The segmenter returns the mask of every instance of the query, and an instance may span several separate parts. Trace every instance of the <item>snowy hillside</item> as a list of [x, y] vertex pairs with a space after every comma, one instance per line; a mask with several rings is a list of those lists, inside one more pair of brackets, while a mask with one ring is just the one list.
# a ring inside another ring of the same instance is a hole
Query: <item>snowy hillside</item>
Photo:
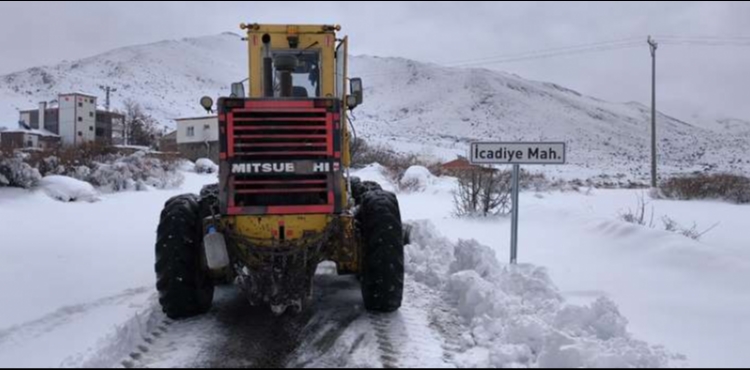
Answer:
[[[371, 141], [388, 143], [400, 150], [418, 152], [448, 159], [465, 152], [470, 140], [551, 140], [568, 142], [570, 166], [545, 169], [554, 174], [591, 178], [605, 172], [611, 175], [622, 174], [632, 179], [644, 179], [648, 175], [650, 110], [637, 102], [624, 104], [604, 102], [553, 84], [530, 81], [517, 76], [487, 70], [449, 68], [401, 59], [362, 56], [352, 59], [352, 75], [365, 78], [366, 102], [355, 114], [358, 133]], [[83, 90], [100, 95], [99, 85], [107, 84], [119, 89], [114, 96], [114, 106], [118, 108], [125, 99], [132, 98], [142, 103], [151, 114], [167, 125], [173, 125], [171, 118], [203, 114], [196, 100], [201, 96], [227, 94], [229, 84], [247, 77], [245, 46], [238, 35], [226, 33], [220, 35], [123, 48], [93, 57], [48, 67], [34, 68], [0, 78], [0, 125], [12, 125], [17, 119], [17, 110], [33, 108], [39, 100], [52, 100], [58, 92]], [[716, 167], [720, 170], [747, 171], [750, 166], [750, 125], [740, 120], [724, 120], [718, 123], [696, 126], [662, 115], [659, 119], [661, 162], [667, 172], [685, 172]]]
[[82, 91], [99, 96], [99, 103], [103, 103], [103, 93], [98, 86], [106, 84], [119, 90], [113, 95], [113, 108], [121, 107], [125, 99], [139, 100], [150, 113], [165, 124], [171, 124], [172, 118], [204, 113], [197, 102], [200, 96], [228, 94], [230, 82], [243, 80], [247, 75], [245, 47], [239, 35], [226, 33], [216, 36], [160, 42], [152, 44], [122, 48], [93, 57], [46, 67], [40, 67], [0, 77], [0, 126], [13, 124], [18, 118], [17, 109], [34, 109], [39, 101], [56, 99], [59, 92]]

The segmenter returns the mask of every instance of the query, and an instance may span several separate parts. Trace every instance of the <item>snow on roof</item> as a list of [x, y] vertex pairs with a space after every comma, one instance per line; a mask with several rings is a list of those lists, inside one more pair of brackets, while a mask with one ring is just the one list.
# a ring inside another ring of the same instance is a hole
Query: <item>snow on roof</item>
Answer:
[[84, 92], [80, 91], [77, 91], [73, 92], [60, 94], [60, 96], [79, 95], [88, 97], [97, 98], [97, 95]]
[[22, 129], [18, 128], [20, 129], [10, 129], [2, 132], [5, 133], [20, 133], [29, 134], [47, 137], [58, 137], [60, 136], [49, 131], [42, 129], [43, 130], [35, 129]]
[[114, 147], [118, 149], [126, 149], [142, 151], [152, 151], [151, 147], [146, 146], [128, 145], [115, 145]]
[[201, 116], [197, 117], [177, 118], [176, 118], [173, 120], [179, 123], [180, 122], [191, 121], [198, 120], [217, 119], [217, 116]]

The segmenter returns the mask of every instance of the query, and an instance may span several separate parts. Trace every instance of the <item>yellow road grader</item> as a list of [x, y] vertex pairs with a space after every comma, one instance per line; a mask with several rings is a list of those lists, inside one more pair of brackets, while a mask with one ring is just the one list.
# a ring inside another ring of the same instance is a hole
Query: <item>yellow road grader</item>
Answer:
[[215, 285], [231, 281], [240, 287], [253, 305], [267, 306], [275, 313], [304, 310], [311, 302], [314, 276], [318, 264], [324, 261], [334, 261], [339, 275], [355, 275], [360, 279], [364, 308], [374, 312], [393, 312], [401, 306], [404, 274], [403, 248], [405, 239], [397, 197], [376, 184], [349, 176], [352, 137], [347, 114], [363, 102], [363, 87], [361, 79], [347, 77], [348, 38], [338, 38], [339, 25], [274, 25], [244, 24], [240, 26], [247, 34], [249, 65], [248, 92], [244, 83], [233, 84], [230, 97], [220, 97], [214, 106], [213, 98], [204, 97], [200, 104], [207, 110], [216, 112], [219, 124], [219, 184], [204, 187], [200, 194], [180, 195], [167, 201], [161, 215], [157, 233], [155, 266], [160, 303], [167, 316], [177, 319], [206, 313], [211, 308]]

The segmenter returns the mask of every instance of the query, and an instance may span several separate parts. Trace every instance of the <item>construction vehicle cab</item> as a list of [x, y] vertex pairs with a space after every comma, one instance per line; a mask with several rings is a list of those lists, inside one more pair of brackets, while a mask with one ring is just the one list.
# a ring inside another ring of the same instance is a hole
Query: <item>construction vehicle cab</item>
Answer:
[[[337, 39], [338, 25], [244, 25], [240, 27], [247, 32], [249, 64], [248, 90], [240, 83], [232, 84], [231, 96], [218, 98], [215, 109], [219, 121], [220, 161], [219, 185], [205, 187], [199, 196], [185, 195], [168, 200], [162, 215], [157, 242], [157, 286], [164, 311], [171, 317], [185, 317], [205, 312], [210, 306], [209, 291], [213, 293], [213, 283], [231, 278], [244, 290], [253, 305], [269, 305], [274, 312], [282, 314], [289, 306], [301, 311], [312, 298], [313, 277], [318, 264], [323, 261], [335, 261], [340, 275], [355, 274], [360, 278], [365, 307], [369, 310], [390, 312], [400, 307], [403, 287], [403, 250], [404, 238], [398, 202], [394, 194], [383, 191], [379, 185], [349, 177], [351, 139], [347, 112], [363, 103], [362, 80], [347, 78], [348, 38]], [[213, 110], [213, 99], [205, 96], [200, 103], [208, 110]], [[192, 229], [189, 239], [174, 234]]]

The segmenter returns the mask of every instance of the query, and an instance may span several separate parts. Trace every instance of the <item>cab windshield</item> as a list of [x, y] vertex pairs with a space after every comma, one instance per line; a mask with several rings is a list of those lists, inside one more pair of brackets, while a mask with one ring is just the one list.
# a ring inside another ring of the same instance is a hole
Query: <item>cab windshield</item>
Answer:
[[282, 90], [283, 82], [285, 73], [289, 73], [291, 77], [292, 88], [291, 93], [291, 97], [300, 98], [313, 98], [321, 96], [320, 89], [320, 53], [317, 51], [307, 51], [286, 50], [273, 52], [274, 66], [274, 97], [283, 97]]

